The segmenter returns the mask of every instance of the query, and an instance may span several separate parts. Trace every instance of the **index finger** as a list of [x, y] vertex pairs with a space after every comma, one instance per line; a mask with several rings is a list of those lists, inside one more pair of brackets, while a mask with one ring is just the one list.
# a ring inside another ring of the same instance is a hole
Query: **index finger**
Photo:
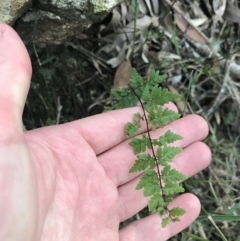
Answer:
[[[78, 130], [80, 135], [86, 140], [93, 149], [97, 155], [98, 155], [112, 148], [127, 139], [125, 133], [125, 129], [127, 122], [132, 122], [133, 117], [134, 113], [139, 112], [141, 115], [143, 112], [142, 108], [139, 106], [134, 107], [118, 110], [108, 112], [86, 118], [76, 121], [65, 124], [65, 125]], [[172, 109], [177, 112], [177, 107], [171, 103], [165, 106]], [[139, 133], [144, 133], [147, 129], [144, 121]]]

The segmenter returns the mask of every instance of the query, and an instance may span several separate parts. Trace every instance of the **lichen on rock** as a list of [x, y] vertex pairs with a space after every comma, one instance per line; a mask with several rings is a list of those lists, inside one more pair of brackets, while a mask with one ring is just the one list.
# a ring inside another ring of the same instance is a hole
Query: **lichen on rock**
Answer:
[[29, 9], [32, 3], [32, 0], [6, 0], [4, 1], [0, 1], [0, 22], [3, 22], [9, 24], [14, 24], [14, 23], [23, 13]]
[[[15, 25], [17, 31], [25, 43], [26, 44], [30, 43], [41, 44], [60, 44], [73, 36], [76, 37], [80, 36], [84, 30], [94, 23], [102, 20], [111, 10], [115, 6], [123, 0], [35, 0], [33, 5], [31, 7], [32, 0], [10, 0], [8, 1], [0, 1], [0, 15], [4, 16], [6, 17], [0, 17], [0, 21], [12, 24], [17, 20]], [[19, 6], [16, 11], [11, 10], [14, 6]], [[5, 8], [1, 7], [5, 2]], [[14, 16], [7, 16], [13, 13], [14, 13]], [[7, 20], [11, 17], [12, 20]]]
[[94, 12], [96, 13], [104, 11], [110, 11], [108, 10], [112, 8], [116, 5], [116, 1], [114, 0], [91, 0], [89, 1], [93, 4], [94, 8]]

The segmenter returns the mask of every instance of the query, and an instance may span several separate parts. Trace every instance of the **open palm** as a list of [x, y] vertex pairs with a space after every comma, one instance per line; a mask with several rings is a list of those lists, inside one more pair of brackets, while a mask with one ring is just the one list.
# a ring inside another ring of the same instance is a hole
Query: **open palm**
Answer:
[[[0, 134], [0, 190], [1, 194], [0, 205], [0, 240], [13, 241], [13, 240], [24, 241], [40, 240], [45, 241], [73, 241], [77, 240], [86, 241], [143, 241], [166, 240], [182, 230], [193, 222], [199, 214], [200, 204], [197, 198], [191, 194], [184, 194], [175, 199], [170, 206], [179, 206], [185, 209], [187, 213], [181, 218], [182, 222], [172, 223], [166, 229], [161, 229], [161, 221], [156, 214], [134, 222], [119, 231], [119, 223], [131, 217], [147, 205], [147, 199], [143, 197], [142, 191], [136, 191], [135, 187], [140, 177], [140, 173], [136, 174], [127, 173], [135, 161], [134, 155], [125, 137], [124, 128], [126, 122], [131, 121], [133, 113], [142, 111], [138, 107], [121, 110], [98, 115], [62, 125], [42, 128], [26, 132], [22, 132], [22, 113], [29, 86], [31, 74], [31, 66], [27, 52], [17, 34], [8, 25], [0, 24]], [[174, 160], [173, 164], [175, 168], [189, 176], [193, 175], [207, 166], [211, 158], [211, 154], [207, 146], [200, 141], [207, 136], [208, 130], [206, 122], [200, 117], [196, 115], [190, 115], [175, 122], [153, 133], [152, 137], [157, 136], [169, 129], [183, 136], [183, 140], [178, 142], [184, 149]], [[147, 131], [142, 127], [141, 132]], [[174, 105], [169, 106], [175, 110]]]

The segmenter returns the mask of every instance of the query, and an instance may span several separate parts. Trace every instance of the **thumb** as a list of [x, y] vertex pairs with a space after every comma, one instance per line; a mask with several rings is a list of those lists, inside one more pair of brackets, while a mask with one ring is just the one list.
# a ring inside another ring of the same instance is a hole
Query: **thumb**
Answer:
[[6, 24], [0, 23], [0, 191], [1, 195], [0, 202], [0, 240], [12, 241], [13, 240], [34, 240], [37, 224], [37, 190], [34, 169], [28, 150], [25, 145], [24, 136], [22, 130], [22, 114], [30, 82], [31, 72], [31, 66], [28, 54], [21, 40], [15, 31]]
[[20, 38], [14, 30], [9, 26], [0, 22], [0, 128], [0, 136], [2, 137], [6, 135], [9, 136], [9, 131], [22, 131], [22, 115], [25, 102], [26, 98], [29, 88], [31, 75], [32, 72], [30, 59], [26, 49], [23, 43]]

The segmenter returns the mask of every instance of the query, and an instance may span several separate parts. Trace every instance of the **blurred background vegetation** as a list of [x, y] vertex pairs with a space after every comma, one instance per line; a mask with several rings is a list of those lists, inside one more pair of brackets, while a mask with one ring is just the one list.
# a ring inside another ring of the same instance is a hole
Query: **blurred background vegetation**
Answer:
[[[112, 87], [126, 86], [129, 80], [132, 66], [143, 76], [147, 76], [153, 68], [168, 76], [163, 85], [171, 91], [179, 93], [183, 96], [182, 100], [176, 103], [182, 116], [192, 113], [200, 114], [209, 122], [210, 134], [205, 141], [211, 148], [213, 156], [211, 167], [186, 181], [184, 185], [187, 191], [192, 192], [198, 196], [202, 204], [201, 216], [188, 229], [171, 239], [188, 241], [193, 240], [224, 240], [235, 241], [240, 240], [240, 231], [239, 227], [240, 215], [240, 171], [239, 145], [240, 117], [240, 63], [239, 59], [240, 43], [240, 30], [239, 26], [240, 10], [240, 1], [180, 0], [176, 1], [164, 0], [129, 0], [118, 6], [101, 22], [95, 24], [85, 31], [81, 37], [75, 38], [60, 45], [48, 45], [43, 48], [37, 46], [30, 52], [33, 66], [33, 76], [30, 90], [23, 118], [25, 128], [29, 130], [49, 125], [59, 124], [79, 119], [102, 112], [105, 105], [109, 104], [109, 92]], [[149, 215], [145, 208], [138, 214], [120, 225], [124, 226], [131, 221]]]

